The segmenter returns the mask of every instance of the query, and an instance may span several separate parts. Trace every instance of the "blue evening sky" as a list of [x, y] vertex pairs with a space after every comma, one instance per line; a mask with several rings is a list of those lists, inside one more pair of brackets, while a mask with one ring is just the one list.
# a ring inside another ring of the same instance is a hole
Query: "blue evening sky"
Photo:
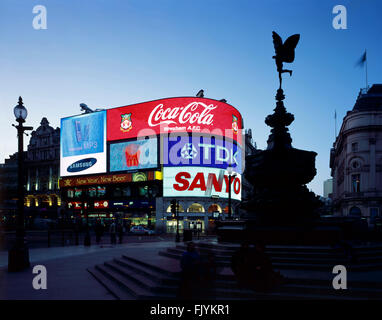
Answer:
[[[47, 117], [53, 127], [57, 127], [61, 117], [79, 114], [79, 103], [84, 102], [91, 107], [113, 107], [171, 96], [195, 95], [203, 87], [206, 97], [218, 99], [225, 98], [242, 113], [245, 128], [252, 128], [254, 140], [259, 148], [265, 148], [270, 129], [263, 121], [274, 108], [274, 97], [278, 82], [273, 57], [274, 52], [271, 33], [274, 29], [283, 39], [295, 33], [301, 33], [294, 64], [286, 65], [294, 70], [293, 76], [283, 75], [287, 110], [295, 115], [295, 120], [290, 127], [294, 147], [318, 152], [316, 160], [317, 175], [308, 188], [321, 195], [323, 181], [330, 177], [329, 155], [334, 139], [334, 110], [337, 110], [338, 129], [347, 110], [352, 108], [360, 88], [365, 86], [364, 69], [353, 66], [367, 47], [369, 83], [382, 83], [382, 52], [381, 21], [382, 3], [378, 0], [290, 0], [247, 1], [243, 0], [119, 0], [0, 0], [0, 105], [1, 109], [0, 126], [0, 161], [17, 150], [16, 131], [11, 125], [14, 121], [13, 108], [21, 94], [29, 113], [27, 124], [37, 127], [43, 116]], [[32, 26], [33, 15], [32, 10], [35, 5], [46, 5], [48, 30], [35, 30]], [[332, 25], [334, 5], [345, 5], [347, 9], [347, 30], [335, 30]]]

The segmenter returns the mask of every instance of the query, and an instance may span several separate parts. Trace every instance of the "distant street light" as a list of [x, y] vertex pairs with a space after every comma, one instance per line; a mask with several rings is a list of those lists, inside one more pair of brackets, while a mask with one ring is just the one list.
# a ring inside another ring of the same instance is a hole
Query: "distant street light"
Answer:
[[231, 164], [229, 164], [227, 168], [229, 180], [228, 181], [228, 188], [229, 192], [228, 197], [228, 218], [231, 219], [232, 217], [231, 210], [232, 205], [231, 204], [231, 179], [236, 177], [236, 173], [233, 173], [233, 168]]
[[29, 253], [25, 237], [24, 207], [24, 181], [23, 158], [23, 139], [24, 131], [33, 130], [33, 127], [23, 126], [28, 114], [27, 110], [23, 105], [22, 97], [19, 97], [18, 105], [15, 106], [14, 110], [14, 114], [18, 123], [18, 126], [11, 124], [17, 129], [18, 141], [18, 203], [17, 225], [16, 230], [16, 240], [13, 247], [8, 251], [8, 271], [13, 272], [23, 270], [30, 267]]

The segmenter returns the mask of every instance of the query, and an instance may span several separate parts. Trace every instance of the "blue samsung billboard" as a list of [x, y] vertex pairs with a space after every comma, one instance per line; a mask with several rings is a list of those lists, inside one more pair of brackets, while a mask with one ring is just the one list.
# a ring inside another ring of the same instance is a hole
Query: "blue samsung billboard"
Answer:
[[99, 111], [61, 119], [61, 130], [60, 143], [61, 147], [60, 168], [60, 175], [64, 176], [90, 174], [106, 172], [106, 111]]
[[241, 174], [242, 172], [242, 148], [236, 144], [230, 141], [225, 141], [221, 138], [217, 138], [213, 136], [176, 136], [172, 137], [163, 137], [162, 142], [162, 148], [163, 152], [162, 157], [162, 162], [165, 167], [183, 166], [210, 167], [226, 169], [230, 163], [234, 171]]
[[110, 144], [110, 172], [123, 171], [130, 171], [142, 169], [149, 169], [158, 167], [158, 141], [156, 137], [151, 139], [129, 141]]

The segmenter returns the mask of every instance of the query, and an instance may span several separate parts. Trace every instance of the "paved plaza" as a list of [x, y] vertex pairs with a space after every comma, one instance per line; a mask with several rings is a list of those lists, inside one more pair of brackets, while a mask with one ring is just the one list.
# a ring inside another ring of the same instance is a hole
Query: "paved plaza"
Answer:
[[[90, 247], [79, 246], [30, 249], [30, 256], [31, 268], [22, 272], [14, 273], [7, 272], [7, 252], [0, 252], [0, 299], [49, 299], [100, 300], [98, 299], [106, 300], [115, 299], [112, 295], [94, 279], [86, 269], [92, 266], [114, 258], [126, 253], [139, 256], [158, 256], [158, 250], [171, 246], [174, 242], [166, 241], [158, 241], [154, 242], [130, 243], [112, 246], [111, 245], [99, 246], [94, 245]], [[35, 290], [32, 286], [32, 281], [35, 274], [31, 273], [34, 265], [44, 265], [47, 270], [47, 290]]]
[[[179, 260], [166, 258], [158, 254], [161, 251], [175, 247], [175, 243], [166, 239], [156, 239], [156, 241], [149, 242], [117, 244], [113, 246], [108, 244], [101, 246], [94, 245], [90, 247], [76, 246], [30, 249], [30, 257], [31, 267], [27, 270], [16, 273], [8, 273], [7, 268], [7, 251], [0, 252], [0, 299], [19, 300], [17, 299], [40, 300], [111, 300], [115, 299], [86, 269], [122, 256], [127, 255], [168, 270], [179, 271]], [[334, 276], [330, 270], [325, 271], [303, 270], [282, 270], [282, 274], [290, 278], [313, 279], [325, 280], [330, 286]], [[382, 270], [364, 272], [348, 272], [348, 282], [361, 281], [376, 285], [382, 284]], [[32, 284], [32, 280], [36, 275], [31, 272], [35, 265], [44, 265], [47, 270], [47, 290], [34, 290]], [[230, 268], [226, 267], [218, 272], [226, 274], [232, 273]]]

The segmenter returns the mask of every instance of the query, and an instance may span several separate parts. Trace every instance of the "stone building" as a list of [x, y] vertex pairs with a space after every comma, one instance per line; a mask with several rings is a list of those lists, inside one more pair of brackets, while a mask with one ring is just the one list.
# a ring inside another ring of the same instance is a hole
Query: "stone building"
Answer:
[[26, 191], [25, 202], [26, 206], [40, 215], [55, 218], [61, 203], [61, 198], [58, 183], [59, 175], [60, 129], [49, 126], [48, 120], [44, 117], [41, 121], [39, 127], [31, 133], [31, 138], [27, 150], [25, 158], [26, 176]]
[[359, 216], [366, 217], [371, 225], [374, 221], [375, 217], [380, 216], [382, 205], [382, 84], [375, 84], [367, 90], [361, 90], [354, 106], [352, 110], [347, 112], [338, 135], [331, 150], [330, 159], [331, 174], [333, 178], [333, 202], [336, 215], [349, 216]]
[[9, 158], [5, 159], [4, 163], [0, 165], [0, 222], [10, 217], [15, 215], [17, 211], [17, 201], [18, 161], [18, 153], [13, 153], [15, 154], [9, 156]]

